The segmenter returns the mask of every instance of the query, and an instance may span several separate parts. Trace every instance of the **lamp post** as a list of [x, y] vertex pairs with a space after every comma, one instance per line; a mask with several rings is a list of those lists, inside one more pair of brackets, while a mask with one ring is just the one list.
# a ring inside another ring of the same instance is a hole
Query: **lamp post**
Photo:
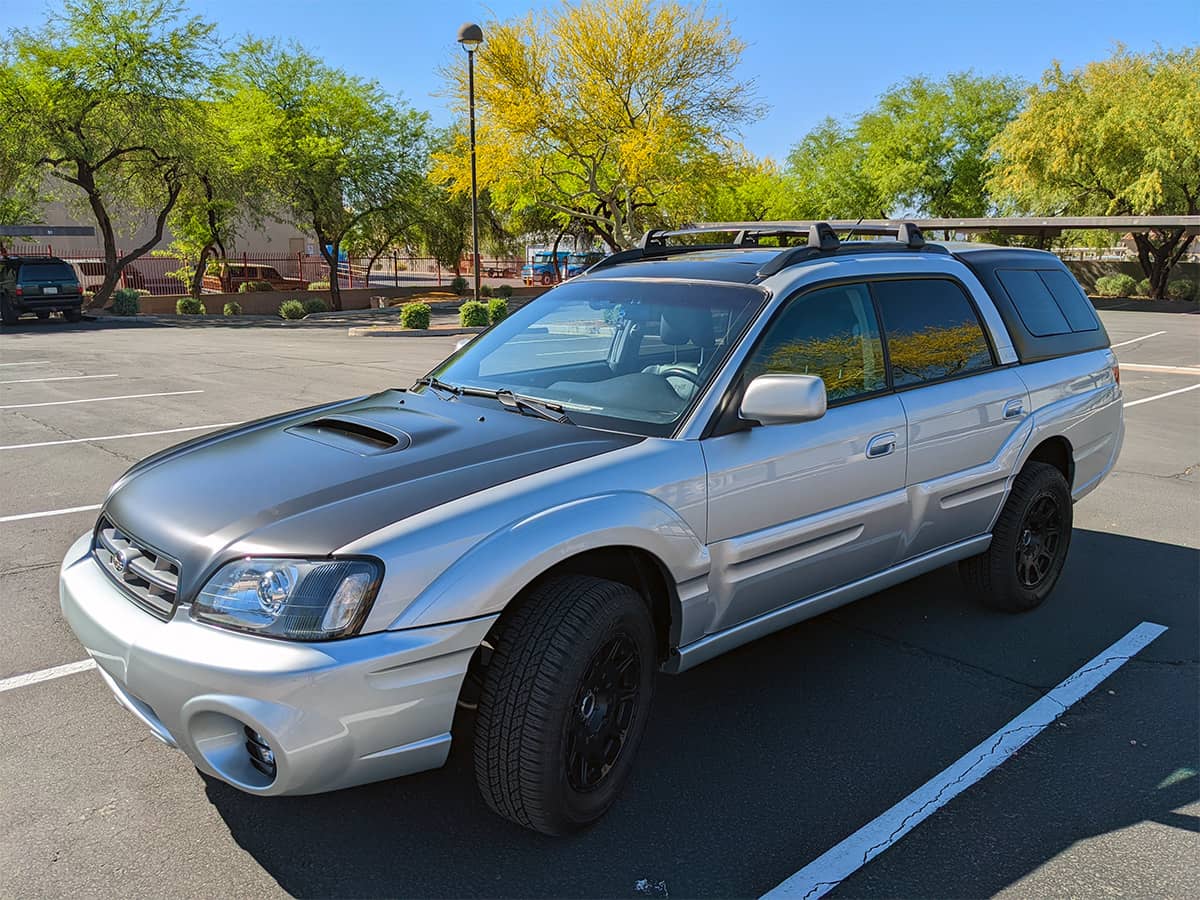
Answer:
[[481, 280], [479, 246], [475, 125], [474, 78], [473, 56], [475, 51], [483, 41], [483, 32], [478, 24], [468, 23], [461, 26], [458, 32], [457, 40], [466, 51], [468, 56], [470, 156], [471, 162], [471, 202], [473, 270], [474, 278], [474, 298], [477, 302], [480, 298]]

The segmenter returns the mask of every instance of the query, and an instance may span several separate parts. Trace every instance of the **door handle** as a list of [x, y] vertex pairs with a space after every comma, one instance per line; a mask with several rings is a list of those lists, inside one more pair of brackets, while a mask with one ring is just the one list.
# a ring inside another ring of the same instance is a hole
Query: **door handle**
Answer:
[[866, 449], [866, 458], [879, 458], [892, 454], [896, 448], [897, 444], [897, 435], [893, 432], [888, 432], [873, 437], [868, 443]]
[[1023, 414], [1023, 402], [1019, 399], [1011, 399], [1004, 405], [1003, 417], [1007, 419], [1019, 417]]

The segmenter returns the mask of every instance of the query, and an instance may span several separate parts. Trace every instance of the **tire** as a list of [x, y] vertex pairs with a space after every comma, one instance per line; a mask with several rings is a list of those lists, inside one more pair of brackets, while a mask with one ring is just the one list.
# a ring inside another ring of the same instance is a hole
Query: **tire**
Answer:
[[20, 313], [12, 307], [7, 298], [0, 294], [0, 321], [3, 325], [12, 326], [17, 324], [20, 317]]
[[997, 521], [989, 549], [984, 553], [961, 562], [959, 568], [964, 581], [986, 606], [1005, 612], [1023, 612], [1039, 606], [1052, 591], [1062, 571], [1070, 545], [1073, 513], [1070, 489], [1062, 473], [1052, 465], [1030, 461], [1016, 477], [1011, 491]]
[[51, 314], [50, 310], [38, 310], [35, 314], [39, 321], [44, 321], [49, 319]]
[[572, 576], [549, 579], [533, 588], [516, 607], [493, 642], [494, 651], [483, 681], [474, 740], [474, 760], [477, 785], [487, 805], [496, 813], [520, 825], [548, 835], [570, 834], [595, 822], [608, 810], [626, 781], [649, 715], [656, 661], [654, 624], [642, 596], [626, 585], [593, 577]]
[[77, 308], [66, 309], [63, 312], [64, 319], [68, 322], [79, 322], [82, 318], [82, 308]]
[[543, 273], [540, 278], [540, 281], [543, 286], [549, 286], [552, 282], [552, 276], [548, 273]]

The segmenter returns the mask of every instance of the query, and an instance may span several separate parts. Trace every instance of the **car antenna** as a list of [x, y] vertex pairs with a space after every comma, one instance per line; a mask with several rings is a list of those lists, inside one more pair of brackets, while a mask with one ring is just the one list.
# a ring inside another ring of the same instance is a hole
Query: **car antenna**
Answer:
[[848, 241], [853, 234], [859, 224], [860, 225], [863, 221], [865, 216], [860, 216], [856, 222], [854, 226], [852, 226], [843, 239], [843, 241]]

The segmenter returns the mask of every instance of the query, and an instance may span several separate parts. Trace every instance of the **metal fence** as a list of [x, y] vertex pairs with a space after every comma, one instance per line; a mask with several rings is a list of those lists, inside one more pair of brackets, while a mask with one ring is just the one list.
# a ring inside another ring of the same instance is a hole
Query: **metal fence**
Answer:
[[[456, 273], [442, 266], [433, 258], [396, 254], [383, 254], [367, 271], [371, 260], [366, 257], [348, 257], [337, 268], [339, 285], [344, 289], [392, 286], [447, 286], [457, 273], [467, 278], [472, 274], [470, 259], [464, 259]], [[269, 280], [273, 277], [310, 284], [330, 281], [329, 268], [323, 257], [303, 254], [271, 253], [237, 253], [228, 255], [226, 273], [238, 273], [232, 279], [219, 277], [221, 261], [211, 262], [205, 292], [216, 292], [246, 280]], [[147, 291], [153, 295], [176, 295], [186, 293], [194, 262], [177, 256], [149, 254], [138, 258], [122, 269], [121, 286]], [[93, 248], [56, 253], [52, 244], [18, 244], [9, 247], [9, 255], [56, 256], [74, 264], [83, 275], [85, 289], [94, 287], [104, 278], [106, 266], [103, 249]], [[480, 267], [482, 276], [494, 281], [519, 280], [522, 260], [514, 258], [482, 258]]]

